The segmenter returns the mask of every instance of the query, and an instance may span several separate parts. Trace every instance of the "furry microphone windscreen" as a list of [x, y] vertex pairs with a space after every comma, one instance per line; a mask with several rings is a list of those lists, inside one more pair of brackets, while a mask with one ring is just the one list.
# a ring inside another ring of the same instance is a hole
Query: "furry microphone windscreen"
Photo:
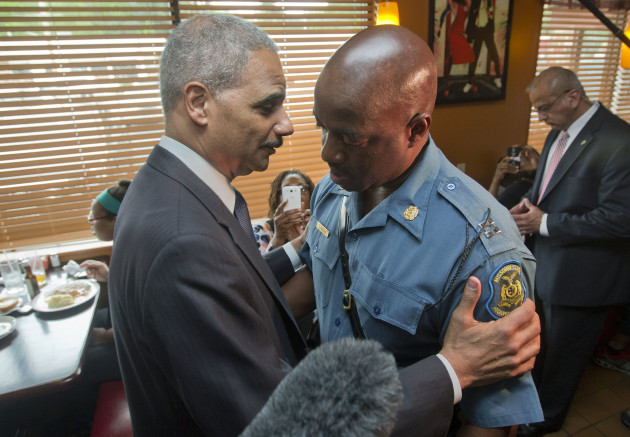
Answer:
[[337, 341], [325, 343], [308, 354], [278, 386], [263, 408], [240, 436], [245, 437], [291, 436], [317, 437], [342, 436], [347, 437], [388, 436], [394, 427], [397, 412], [403, 400], [402, 389], [394, 357], [376, 341], [348, 338]]

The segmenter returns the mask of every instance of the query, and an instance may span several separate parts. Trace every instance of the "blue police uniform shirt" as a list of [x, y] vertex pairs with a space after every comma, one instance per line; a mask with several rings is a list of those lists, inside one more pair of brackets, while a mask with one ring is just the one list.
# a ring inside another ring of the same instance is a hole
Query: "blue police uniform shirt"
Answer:
[[[489, 321], [507, 314], [527, 297], [532, 297], [536, 261], [524, 245], [511, 216], [486, 190], [453, 166], [430, 139], [423, 158], [403, 185], [361, 219], [360, 194], [345, 191], [325, 176], [315, 189], [311, 203], [311, 216], [306, 243], [300, 255], [313, 273], [322, 341], [330, 341], [353, 335], [348, 314], [343, 310], [342, 295], [345, 288], [339, 254], [338, 225], [341, 200], [347, 195], [348, 225], [345, 246], [348, 253], [352, 283], [350, 290], [357, 307], [362, 326], [368, 338], [380, 341], [395, 357], [399, 366], [404, 367], [439, 352], [452, 312], [458, 304], [468, 277], [473, 274], [482, 281], [482, 294], [474, 312], [476, 320]], [[536, 390], [529, 372], [521, 376], [485, 386], [464, 389], [461, 405], [467, 420], [477, 426], [490, 428], [543, 421], [543, 416]], [[488, 225], [480, 232], [482, 222]]]

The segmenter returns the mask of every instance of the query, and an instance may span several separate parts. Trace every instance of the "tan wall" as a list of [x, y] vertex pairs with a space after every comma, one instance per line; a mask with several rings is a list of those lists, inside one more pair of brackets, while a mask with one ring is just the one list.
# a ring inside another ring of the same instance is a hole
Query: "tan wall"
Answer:
[[[543, 8], [539, 0], [514, 0], [513, 5], [512, 25], [508, 59], [506, 99], [497, 101], [439, 105], [434, 112], [431, 133], [437, 144], [453, 164], [466, 163], [466, 173], [486, 187], [489, 186], [498, 159], [505, 154], [506, 147], [512, 144], [526, 142], [529, 121], [530, 105], [525, 89], [535, 74], [535, 69], [540, 25]], [[399, 0], [400, 24], [414, 31], [428, 41], [429, 17], [429, 0]]]

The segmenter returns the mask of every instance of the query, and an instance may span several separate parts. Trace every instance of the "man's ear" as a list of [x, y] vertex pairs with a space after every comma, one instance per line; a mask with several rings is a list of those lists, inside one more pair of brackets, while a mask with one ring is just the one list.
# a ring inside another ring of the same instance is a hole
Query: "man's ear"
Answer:
[[583, 99], [583, 97], [580, 91], [576, 89], [570, 91], [567, 95], [569, 102], [570, 106], [574, 109], [578, 107], [580, 103]]
[[432, 120], [431, 115], [426, 113], [420, 114], [415, 114], [409, 122], [407, 126], [409, 130], [409, 146], [412, 147], [417, 141], [421, 141], [422, 145], [426, 142], [426, 138], [428, 134], [430, 125]]
[[192, 122], [200, 126], [204, 126], [208, 124], [209, 120], [209, 105], [213, 100], [207, 88], [202, 84], [198, 82], [190, 82], [185, 85], [184, 90], [184, 101], [188, 115]]

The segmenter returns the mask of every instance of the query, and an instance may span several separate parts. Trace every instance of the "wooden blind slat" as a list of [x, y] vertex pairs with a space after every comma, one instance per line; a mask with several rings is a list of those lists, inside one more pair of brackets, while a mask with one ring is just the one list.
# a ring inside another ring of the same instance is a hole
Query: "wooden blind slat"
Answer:
[[[51, 196], [55, 196], [62, 191], [70, 189], [79, 189], [84, 190], [89, 193], [98, 193], [112, 184], [107, 180], [101, 176], [97, 175], [93, 177], [88, 175], [78, 180], [64, 181], [59, 181], [49, 182], [45, 185], [40, 184], [36, 185], [34, 184], [30, 187], [22, 185], [19, 189], [21, 190], [19, 197], [11, 198], [10, 195], [15, 192], [18, 188], [10, 186], [4, 186], [0, 182], [0, 205], [5, 204], [11, 201], [18, 201], [21, 199], [28, 199], [45, 198]], [[122, 170], [118, 173], [111, 174], [116, 180], [123, 179], [132, 179], [135, 172]], [[77, 182], [82, 182], [81, 186]]]

